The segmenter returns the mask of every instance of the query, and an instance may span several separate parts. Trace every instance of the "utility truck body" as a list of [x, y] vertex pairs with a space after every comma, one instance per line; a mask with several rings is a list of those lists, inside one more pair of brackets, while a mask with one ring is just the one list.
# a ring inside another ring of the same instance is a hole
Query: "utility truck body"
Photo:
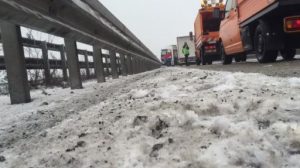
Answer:
[[260, 63], [267, 63], [276, 61], [279, 51], [284, 59], [289, 60], [293, 59], [296, 53], [296, 49], [300, 47], [300, 0], [228, 0], [225, 7], [225, 16], [221, 23], [220, 30], [220, 34], [221, 52], [223, 64], [231, 64], [233, 57], [238, 61], [247, 59], [246, 58], [247, 53], [255, 53], [257, 58]]

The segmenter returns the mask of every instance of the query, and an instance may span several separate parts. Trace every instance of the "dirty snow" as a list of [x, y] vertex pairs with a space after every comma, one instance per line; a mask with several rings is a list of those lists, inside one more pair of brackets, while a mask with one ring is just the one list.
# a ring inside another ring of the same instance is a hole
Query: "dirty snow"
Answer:
[[8, 94], [8, 89], [7, 78], [6, 71], [0, 70], [0, 95], [4, 94]]
[[7, 83], [6, 71], [0, 70], [0, 84]]
[[[46, 95], [39, 91], [33, 93], [34, 101], [28, 104], [15, 106], [8, 105], [8, 97], [0, 97], [1, 101], [0, 112], [1, 116], [0, 135], [0, 167], [68, 167], [135, 168], [236, 168], [240, 167], [259, 168], [280, 168], [284, 167], [295, 168], [300, 168], [300, 91], [298, 78], [281, 78], [269, 77], [259, 74], [252, 74], [206, 71], [177, 68], [165, 68], [115, 80], [103, 84], [87, 83], [84, 90], [71, 91], [67, 89], [45, 89]], [[18, 117], [18, 112], [24, 113]]]

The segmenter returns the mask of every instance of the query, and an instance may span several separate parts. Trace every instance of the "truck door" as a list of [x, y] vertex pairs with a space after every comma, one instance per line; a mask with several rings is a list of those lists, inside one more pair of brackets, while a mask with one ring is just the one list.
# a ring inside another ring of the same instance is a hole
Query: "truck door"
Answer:
[[221, 28], [220, 32], [222, 39], [222, 40], [226, 54], [231, 55], [231, 54], [240, 53], [244, 51], [242, 44], [241, 38], [239, 25], [238, 18], [237, 4], [237, 0], [228, 0], [226, 4], [226, 12], [224, 20], [221, 23]]

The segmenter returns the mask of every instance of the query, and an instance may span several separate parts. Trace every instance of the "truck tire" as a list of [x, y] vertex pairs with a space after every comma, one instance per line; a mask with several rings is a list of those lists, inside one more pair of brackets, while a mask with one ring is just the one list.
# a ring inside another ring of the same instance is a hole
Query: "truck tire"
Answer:
[[201, 53], [201, 59], [202, 65], [206, 65], [207, 63], [207, 59], [205, 53], [204, 55], [204, 51], [202, 48]]
[[255, 32], [254, 41], [255, 48], [256, 54], [257, 59], [259, 63], [264, 63], [275, 62], [276, 60], [278, 55], [278, 51], [276, 50], [268, 50], [267, 47], [269, 42], [266, 37], [266, 35], [269, 31], [270, 32], [268, 27], [266, 23], [265, 22], [261, 22], [257, 27]]
[[207, 64], [206, 59], [205, 57], [202, 57], [202, 61], [201, 59], [202, 65], [206, 65]]
[[227, 65], [232, 64], [232, 59], [233, 61], [232, 56], [228, 55], [226, 55], [225, 50], [223, 44], [221, 44], [221, 55], [222, 63], [223, 65]]
[[202, 63], [201, 62], [200, 58], [196, 58], [196, 63], [198, 66]]
[[213, 62], [211, 58], [208, 58], [208, 65], [212, 65]]
[[240, 56], [238, 55], [234, 57], [236, 63], [237, 61], [237, 63], [240, 62], [241, 62]]
[[233, 58], [235, 58], [235, 62], [246, 62], [247, 58], [247, 55], [244, 53], [242, 53], [237, 55]]
[[284, 49], [280, 51], [280, 52], [282, 56], [285, 60], [293, 60], [296, 54], [296, 49]]
[[212, 65], [212, 63], [213, 61], [211, 56], [206, 56], [206, 61], [208, 65]]
[[243, 62], [246, 62], [247, 60], [247, 54], [246, 53], [242, 53], [240, 56], [240, 60]]

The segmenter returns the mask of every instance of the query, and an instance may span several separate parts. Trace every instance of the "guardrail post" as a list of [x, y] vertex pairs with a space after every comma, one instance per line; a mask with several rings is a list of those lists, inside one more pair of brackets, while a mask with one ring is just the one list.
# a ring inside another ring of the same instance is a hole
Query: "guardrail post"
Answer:
[[94, 65], [95, 73], [97, 80], [98, 83], [102, 83], [105, 82], [105, 76], [103, 62], [102, 52], [101, 48], [99, 48], [95, 46], [93, 46], [93, 53]]
[[51, 83], [50, 65], [49, 62], [48, 51], [47, 42], [42, 42], [42, 47], [41, 45], [42, 51], [43, 62], [44, 74], [45, 78], [44, 80], [46, 85], [50, 85]]
[[138, 58], [137, 57], [136, 62], [137, 73], [140, 73], [140, 59]]
[[118, 58], [117, 56], [117, 60], [118, 74], [121, 75], [122, 75], [123, 72], [122, 71], [121, 59], [121, 55], [120, 53]]
[[148, 70], [152, 70], [151, 65], [153, 63], [149, 62], [148, 63]]
[[149, 68], [149, 62], [147, 60], [145, 64], [146, 64], [146, 71], [147, 71], [151, 70]]
[[138, 58], [136, 56], [134, 59], [134, 73], [137, 74], [138, 74]]
[[104, 55], [105, 59], [104, 57], [105, 61], [105, 66], [106, 72], [106, 76], [109, 76], [110, 74], [109, 67], [110, 69], [110, 62], [109, 64], [110, 60], [108, 63], [109, 58], [108, 55]]
[[79, 64], [77, 48], [76, 43], [76, 41], [71, 39], [66, 38], [65, 41], [65, 45], [67, 57], [67, 61], [69, 72], [69, 78], [71, 89], [82, 89], [82, 81], [80, 72], [80, 68]]
[[125, 55], [124, 53], [124, 62], [126, 75], [129, 75], [128, 64], [128, 60], [127, 62], [128, 58], [128, 55]]
[[136, 67], [137, 73], [140, 73], [140, 61], [138, 57], [136, 60]]
[[132, 67], [132, 56], [128, 55], [127, 55], [127, 64], [128, 74], [131, 75], [133, 74]]
[[145, 63], [143, 59], [141, 63], [142, 63], [142, 72], [145, 72]]
[[144, 72], [144, 60], [142, 58], [141, 63], [141, 72]]
[[143, 59], [140, 59], [139, 61], [140, 73], [144, 72], [143, 71]]
[[137, 61], [137, 69], [138, 73], [141, 73], [141, 60], [139, 58]]
[[2, 37], [4, 56], [5, 61], [8, 80], [9, 89], [11, 104], [27, 103], [31, 101], [30, 91], [25, 63], [25, 59], [22, 41], [20, 26], [19, 26], [4, 21], [0, 23], [1, 27]]
[[88, 55], [88, 51], [86, 50], [85, 49], [84, 54], [86, 67], [86, 71], [87, 79], [90, 79], [90, 73], [89, 64]]
[[125, 55], [120, 53], [120, 57], [121, 67], [121, 72], [123, 76], [127, 76], [127, 71], [126, 64]]
[[134, 56], [132, 56], [132, 62], [131, 60], [132, 65], [131, 63], [132, 73], [135, 74], [136, 74], [136, 57]]
[[136, 69], [136, 74], [140, 73], [139, 72], [139, 67], [140, 69], [139, 64], [139, 59], [140, 58], [136, 57], [136, 61], [135, 65]]
[[60, 49], [60, 53], [62, 65], [63, 79], [66, 83], [68, 80], [67, 65], [65, 54], [65, 50], [63, 45], [61, 45]]
[[115, 79], [119, 78], [119, 76], [117, 68], [116, 55], [116, 51], [113, 49], [109, 51], [110, 57], [110, 62], [111, 68], [112, 78]]

